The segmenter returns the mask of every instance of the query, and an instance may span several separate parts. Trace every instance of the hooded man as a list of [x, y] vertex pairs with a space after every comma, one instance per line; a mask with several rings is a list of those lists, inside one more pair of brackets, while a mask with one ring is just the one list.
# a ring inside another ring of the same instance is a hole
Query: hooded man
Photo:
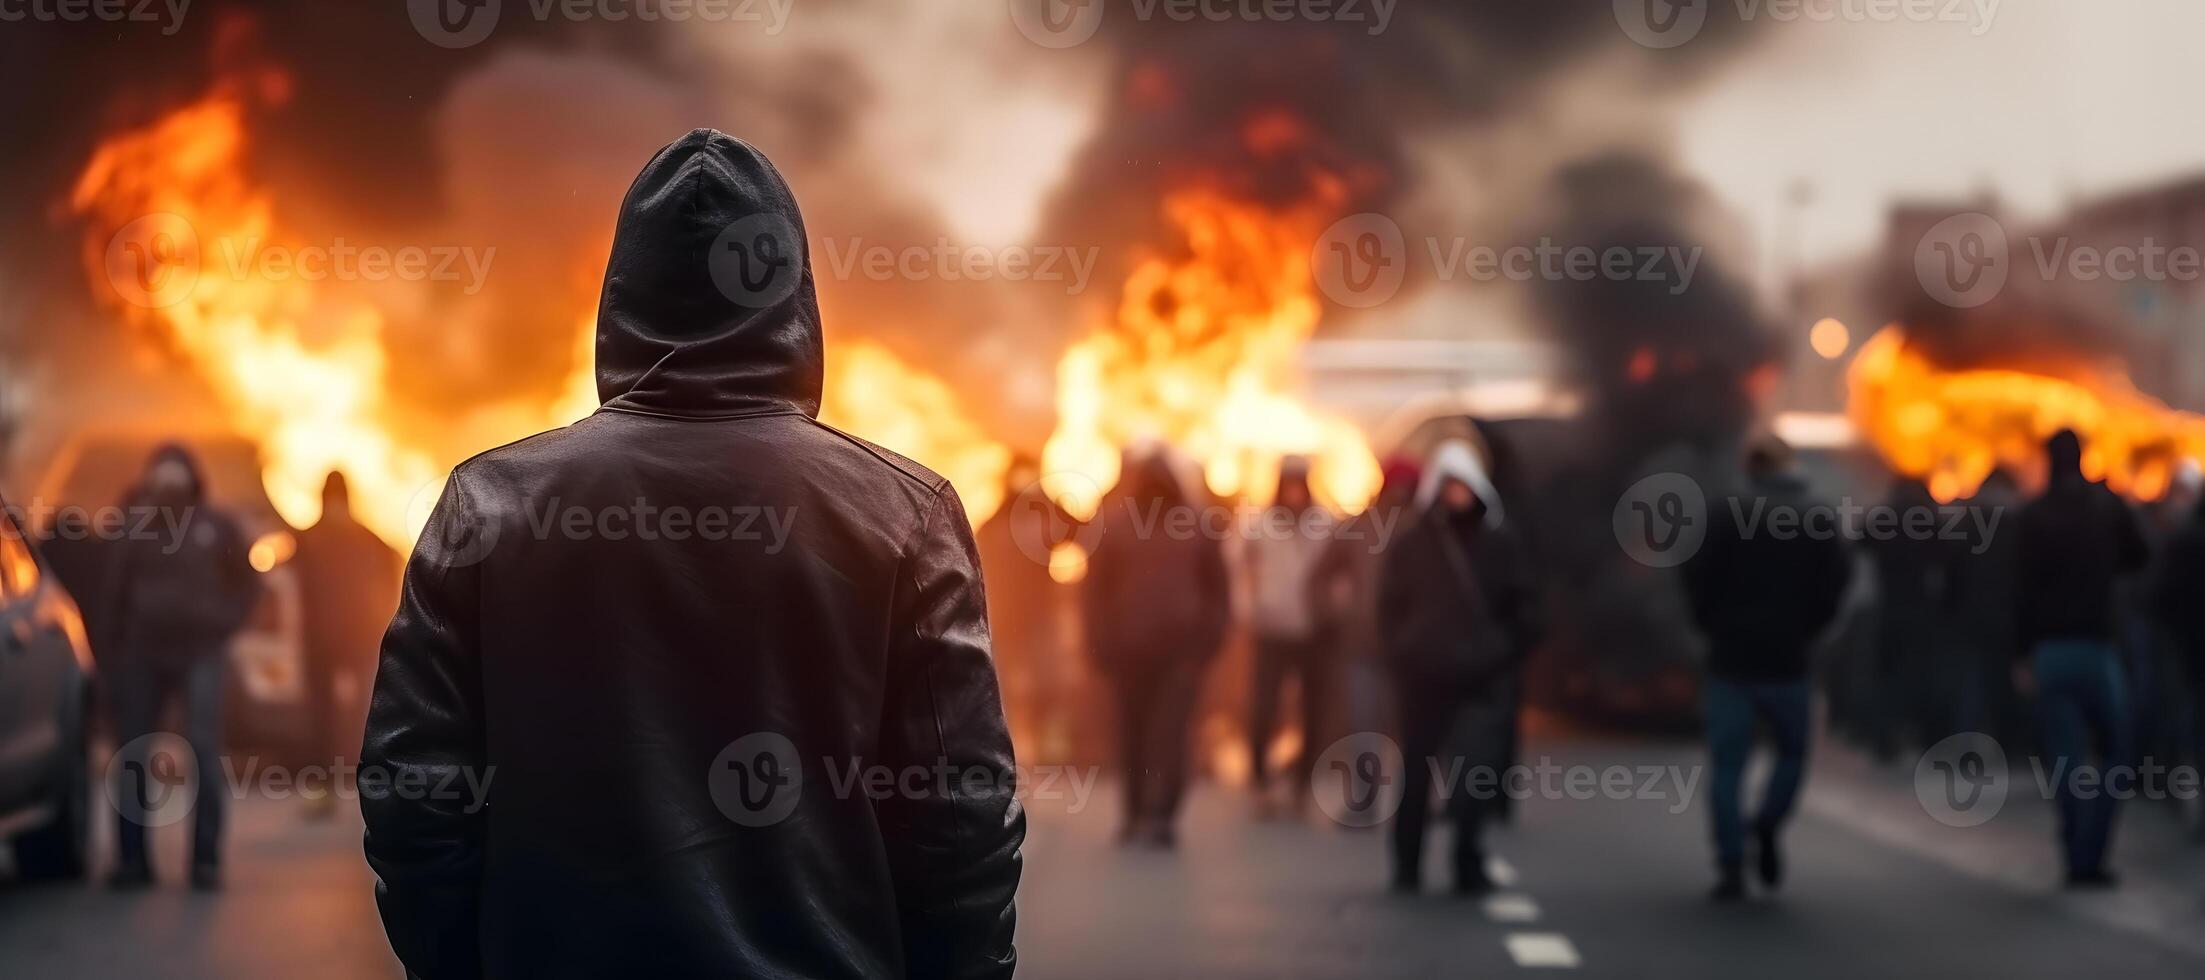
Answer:
[[596, 369], [602, 408], [578, 423], [476, 456], [455, 468], [406, 568], [398, 609], [384, 640], [361, 770], [389, 783], [362, 789], [368, 856], [387, 933], [404, 966], [422, 978], [663, 976], [1008, 977], [1025, 817], [1013, 794], [1013, 761], [991, 657], [979, 566], [966, 513], [948, 481], [912, 461], [819, 423], [823, 343], [806, 238], [791, 188], [759, 150], [702, 128], [662, 148], [643, 169], [623, 201], [600, 303]]
[[[316, 764], [340, 764], [357, 756], [379, 641], [395, 604], [402, 561], [392, 549], [354, 517], [350, 509], [348, 483], [341, 472], [331, 472], [324, 482], [322, 516], [314, 526], [298, 533], [294, 563], [299, 579], [305, 626], [304, 679]], [[335, 795], [327, 793], [307, 798], [315, 816], [333, 815]]]
[[1239, 556], [1254, 647], [1249, 734], [1252, 787], [1260, 800], [1268, 800], [1269, 746], [1277, 725], [1284, 684], [1290, 676], [1299, 682], [1302, 734], [1296, 759], [1291, 764], [1292, 799], [1303, 800], [1311, 777], [1310, 767], [1325, 726], [1329, 697], [1335, 684], [1328, 608], [1318, 590], [1319, 572], [1332, 539], [1333, 516], [1316, 502], [1310, 484], [1310, 467], [1305, 457], [1289, 456], [1281, 461], [1278, 485], [1272, 506], [1251, 516], [1241, 529]]
[[2019, 571], [2017, 621], [2023, 659], [2015, 669], [2017, 687], [2037, 693], [2041, 742], [2048, 755], [2061, 817], [2060, 837], [2069, 888], [2105, 888], [2117, 882], [2105, 863], [2117, 811], [2116, 794], [2104, 790], [2106, 772], [2128, 763], [2133, 742], [2127, 686], [2116, 644], [2119, 633], [2116, 590], [2122, 579], [2143, 567], [2149, 555], [2139, 526], [2126, 504], [2108, 488], [2087, 479], [2081, 470], [2082, 444], [2074, 431], [2062, 430], [2047, 441], [2048, 481], [2044, 493], [2024, 507], [2016, 520]]
[[[1759, 878], [1772, 890], [1782, 883], [1781, 833], [1792, 812], [1805, 775], [1812, 712], [1811, 655], [1816, 641], [1836, 616], [1850, 577], [1850, 559], [1833, 511], [1812, 502], [1805, 483], [1793, 473], [1790, 447], [1771, 437], [1749, 451], [1745, 466], [1751, 500], [1733, 498], [1715, 515], [1705, 543], [1684, 570], [1695, 618], [1707, 641], [1706, 720], [1712, 770], [1710, 803], [1719, 877], [1714, 897], [1722, 902], [1743, 898], [1747, 824], [1741, 809], [1743, 781], [1757, 729], [1767, 729], [1777, 746], [1777, 757], [1752, 820]], [[1792, 529], [1781, 534], [1768, 524], [1778, 513]], [[1760, 533], [1740, 519], [1762, 514]]]
[[1186, 519], [1198, 502], [1167, 447], [1139, 444], [1125, 452], [1120, 479], [1102, 501], [1087, 538], [1094, 543], [1081, 593], [1083, 620], [1090, 659], [1115, 696], [1125, 789], [1121, 841], [1170, 848], [1175, 842], [1175, 819], [1185, 788], [1191, 723], [1206, 671], [1220, 649], [1230, 625], [1230, 579], [1220, 542]]
[[1424, 832], [1435, 771], [1448, 779], [1438, 790], [1454, 820], [1453, 887], [1462, 894], [1489, 891], [1481, 826], [1494, 808], [1489, 789], [1500, 784], [1510, 763], [1522, 666], [1541, 633], [1540, 603], [1523, 546], [1510, 525], [1481, 455], [1467, 442], [1452, 439], [1439, 445], [1426, 463], [1415, 502], [1416, 520], [1386, 549], [1379, 588], [1379, 631], [1396, 679], [1404, 766], [1403, 795], [1393, 831], [1393, 887], [1406, 893], [1420, 890]]
[[118, 857], [110, 883], [130, 889], [152, 882], [144, 821], [165, 790], [153, 788], [149, 775], [164, 778], [163, 759], [152, 755], [148, 737], [159, 731], [163, 710], [173, 701], [182, 701], [185, 739], [193, 756], [198, 788], [193, 809], [191, 884], [202, 891], [219, 887], [223, 812], [219, 762], [229, 643], [246, 622], [259, 595], [259, 580], [248, 559], [249, 545], [235, 521], [210, 505], [198, 462], [181, 444], [158, 446], [125, 503], [133, 526], [164, 529], [157, 535], [132, 535], [113, 548], [95, 648], [99, 650], [118, 743]]

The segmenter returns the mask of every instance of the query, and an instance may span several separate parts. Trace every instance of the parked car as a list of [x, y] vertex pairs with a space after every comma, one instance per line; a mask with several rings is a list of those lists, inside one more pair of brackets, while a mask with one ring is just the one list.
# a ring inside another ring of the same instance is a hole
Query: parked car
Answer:
[[[230, 649], [230, 675], [225, 692], [225, 746], [289, 762], [304, 763], [311, 751], [303, 669], [303, 608], [295, 570], [285, 563], [295, 546], [291, 531], [268, 498], [261, 482], [262, 465], [256, 445], [235, 435], [201, 435], [183, 439], [199, 459], [212, 501], [236, 518], [247, 536], [255, 541], [256, 566], [261, 568], [262, 599]], [[136, 431], [96, 431], [77, 434], [54, 456], [41, 483], [41, 499], [49, 508], [76, 507], [95, 509], [115, 503], [139, 474], [151, 449], [174, 436]], [[67, 579], [72, 573], [89, 581], [71, 584], [89, 604], [96, 574], [105, 565], [96, 554], [101, 542], [52, 540], [54, 563]]]
[[89, 753], [95, 668], [83, 623], [74, 602], [39, 556], [38, 549], [0, 499], [0, 841], [11, 845], [18, 874], [28, 878], [77, 878], [85, 874], [89, 833], [91, 779]]

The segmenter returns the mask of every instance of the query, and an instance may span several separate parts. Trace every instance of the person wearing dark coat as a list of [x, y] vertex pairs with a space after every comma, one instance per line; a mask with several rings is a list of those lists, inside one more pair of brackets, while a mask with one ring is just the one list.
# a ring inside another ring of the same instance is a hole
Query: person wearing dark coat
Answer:
[[453, 469], [406, 568], [398, 608], [383, 639], [360, 775], [368, 859], [387, 936], [404, 967], [420, 977], [1009, 977], [1015, 968], [1014, 907], [1024, 833], [971, 528], [955, 488], [923, 465], [822, 424], [823, 336], [803, 222], [788, 182], [755, 147], [705, 128], [668, 144], [647, 163], [622, 202], [597, 317], [596, 377], [602, 407], [577, 423], [480, 454]]
[[1220, 541], [1199, 531], [1200, 522], [1177, 520], [1172, 516], [1200, 506], [1201, 500], [1189, 490], [1170, 449], [1158, 445], [1129, 448], [1116, 486], [1104, 497], [1087, 537], [1094, 543], [1081, 587], [1082, 619], [1092, 666], [1114, 694], [1124, 785], [1123, 842], [1173, 847], [1177, 814], [1185, 790], [1193, 713], [1209, 667], [1218, 655], [1230, 625], [1231, 603], [1229, 575]]
[[[2205, 602], [2200, 599], [2205, 596], [2205, 497], [2201, 497], [2189, 521], [2172, 535], [2167, 544], [2151, 600], [2156, 615], [2167, 631], [2184, 684], [2189, 728], [2183, 749], [2194, 765], [2205, 762]], [[2192, 825], [2194, 831], [2205, 836], [2205, 820]]]
[[[1930, 536], [1895, 534], [1872, 539], [1869, 547], [1878, 586], [1876, 661], [1870, 743], [1879, 760], [1894, 760], [1902, 746], [1914, 741], [1925, 746], [1943, 736], [1939, 719], [1949, 707], [1937, 697], [1937, 679], [1944, 674], [1940, 642], [1950, 600], [1952, 543]], [[1894, 483], [1883, 505], [1903, 522], [1913, 513], [1934, 513], [1939, 504], [1923, 480], [1903, 476]]]
[[[357, 759], [380, 638], [396, 604], [402, 562], [398, 554], [351, 514], [348, 484], [341, 472], [331, 472], [324, 482], [322, 515], [315, 525], [298, 533], [293, 566], [298, 576], [304, 623], [304, 682], [316, 764], [342, 765]], [[334, 815], [334, 794], [307, 796], [311, 815]]]
[[1707, 642], [1706, 721], [1711, 760], [1710, 805], [1719, 879], [1714, 897], [1726, 901], [1743, 897], [1747, 823], [1742, 811], [1742, 786], [1758, 728], [1769, 731], [1777, 748], [1776, 760], [1751, 821], [1759, 879], [1772, 890], [1782, 881], [1781, 835], [1805, 778], [1812, 710], [1811, 661], [1816, 642], [1838, 613], [1852, 568], [1835, 512], [1812, 501], [1805, 483], [1792, 473], [1790, 448], [1772, 438], [1755, 445], [1745, 462], [1750, 495], [1731, 498], [1712, 515], [1704, 544], [1683, 569], [1695, 619]]
[[990, 627], [1008, 717], [1020, 755], [1031, 763], [1054, 764], [1069, 754], [1073, 701], [1070, 697], [1060, 600], [1064, 588], [1051, 576], [1051, 550], [1069, 538], [1075, 525], [1064, 511], [1043, 493], [1037, 463], [1020, 457], [1006, 470], [1003, 503], [975, 534], [988, 589]]
[[1956, 731], [1979, 731], [2004, 740], [2022, 733], [2016, 720], [2023, 717], [2010, 682], [2010, 666], [2020, 655], [2015, 616], [2018, 584], [2018, 539], [2009, 522], [2020, 510], [2021, 498], [2013, 478], [2004, 470], [1994, 470], [1964, 505], [1970, 512], [1970, 538], [1952, 554], [1951, 611], [1955, 652], [1962, 660], [1962, 682], [1953, 725]]
[[1490, 890], [1481, 830], [1495, 808], [1492, 796], [1510, 766], [1522, 666], [1540, 635], [1540, 605], [1528, 560], [1478, 452], [1463, 441], [1447, 441], [1436, 448], [1422, 472], [1414, 521], [1385, 551], [1379, 587], [1379, 632], [1396, 684], [1403, 764], [1403, 794], [1392, 832], [1392, 886], [1403, 893], [1419, 891], [1426, 825], [1435, 788], [1454, 822], [1453, 883], [1458, 893], [1475, 894]]
[[[249, 544], [236, 521], [211, 504], [197, 460], [180, 444], [166, 444], [153, 451], [143, 477], [124, 502], [135, 526], [165, 529], [156, 535], [132, 535], [107, 550], [110, 561], [94, 645], [99, 651], [117, 743], [117, 864], [109, 881], [118, 888], [143, 887], [152, 881], [145, 820], [162, 795], [148, 777], [164, 775], [148, 737], [160, 731], [163, 711], [179, 701], [198, 783], [192, 811], [191, 884], [205, 891], [219, 887], [225, 794], [220, 759], [229, 644], [246, 623], [260, 594], [259, 579], [249, 560]], [[134, 515], [147, 510], [159, 512], [152, 521], [137, 521]]]
[[2104, 485], [2087, 480], [2081, 469], [2082, 444], [2075, 432], [2063, 430], [2047, 442], [2048, 480], [2044, 493], [2024, 507], [2016, 520], [2019, 569], [2017, 620], [2023, 655], [2015, 670], [2017, 685], [2036, 694], [2041, 743], [2046, 752], [2061, 816], [2059, 835], [2070, 888], [2096, 888], [2114, 885], [2117, 878], [2105, 865], [2117, 814], [2117, 795], [2081, 785], [2108, 772], [2131, 761], [2133, 743], [2128, 686], [2116, 643], [2120, 634], [2117, 590], [2124, 578], [2140, 570], [2149, 558], [2141, 530], [2128, 505]]

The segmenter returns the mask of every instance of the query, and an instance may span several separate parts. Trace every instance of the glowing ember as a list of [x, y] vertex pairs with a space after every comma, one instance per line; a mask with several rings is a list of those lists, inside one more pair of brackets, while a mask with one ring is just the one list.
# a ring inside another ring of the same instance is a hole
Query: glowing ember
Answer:
[[978, 526], [1000, 506], [1012, 453], [990, 437], [965, 414], [951, 388], [940, 379], [908, 365], [885, 348], [868, 341], [834, 343], [827, 352], [825, 392], [820, 414], [821, 421], [857, 434], [925, 464], [950, 479], [964, 502], [970, 522]]
[[2205, 459], [2205, 417], [2174, 410], [2136, 390], [2126, 377], [2084, 369], [2067, 378], [2007, 369], [1945, 370], [1908, 345], [1902, 328], [1893, 324], [1862, 345], [1848, 373], [1849, 411], [1856, 425], [1895, 471], [1927, 480], [1932, 494], [1943, 502], [1971, 495], [1994, 469], [2002, 465], [2027, 474], [2040, 467], [2044, 440], [2064, 427], [2073, 429], [2084, 438], [2084, 474], [2134, 499], [2153, 500], [2165, 494], [2179, 461]]
[[1057, 427], [1044, 449], [1044, 470], [1082, 478], [1054, 480], [1049, 490], [1076, 516], [1092, 515], [1100, 490], [1116, 481], [1121, 446], [1144, 437], [1162, 438], [1203, 461], [1208, 488], [1221, 495], [1260, 498], [1275, 486], [1278, 461], [1286, 454], [1306, 454], [1316, 462], [1312, 480], [1320, 497], [1341, 508], [1360, 508], [1374, 496], [1380, 479], [1376, 462], [1361, 432], [1344, 419], [1318, 414], [1291, 393], [1297, 355], [1314, 331], [1322, 312], [1311, 275], [1310, 254], [1323, 223], [1317, 213], [1278, 214], [1207, 191], [1189, 191], [1167, 199], [1164, 213], [1186, 241], [1183, 257], [1149, 256], [1129, 274], [1115, 318], [1072, 347], [1058, 364]]

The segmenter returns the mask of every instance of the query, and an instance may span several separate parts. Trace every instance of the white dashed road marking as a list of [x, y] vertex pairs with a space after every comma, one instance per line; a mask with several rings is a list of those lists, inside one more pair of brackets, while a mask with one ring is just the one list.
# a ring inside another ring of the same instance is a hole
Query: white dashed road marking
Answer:
[[1577, 950], [1566, 936], [1555, 933], [1511, 933], [1506, 940], [1507, 949], [1518, 966], [1530, 968], [1577, 968], [1581, 962]]
[[1483, 910], [1489, 920], [1500, 923], [1525, 924], [1537, 922], [1540, 918], [1540, 909], [1536, 901], [1528, 895], [1511, 893], [1491, 896], [1484, 901]]

